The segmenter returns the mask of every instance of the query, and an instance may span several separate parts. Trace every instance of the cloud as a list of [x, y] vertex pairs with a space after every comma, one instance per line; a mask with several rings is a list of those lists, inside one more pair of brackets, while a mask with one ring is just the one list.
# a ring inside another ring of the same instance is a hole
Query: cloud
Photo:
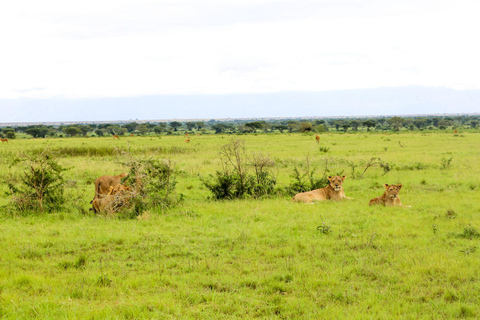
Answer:
[[349, 1], [235, 0], [115, 1], [20, 1], [8, 3], [0, 15], [0, 37], [5, 49], [0, 52], [0, 68], [5, 76], [0, 79], [0, 98], [88, 98], [168, 94], [220, 94], [274, 92], [289, 90], [314, 91], [412, 85], [441, 86], [459, 89], [477, 89], [480, 85], [476, 78], [480, 68], [477, 62], [480, 50], [474, 41], [480, 22], [476, 17], [480, 4], [469, 0], [458, 1], [408, 0], [400, 2], [390, 1]]

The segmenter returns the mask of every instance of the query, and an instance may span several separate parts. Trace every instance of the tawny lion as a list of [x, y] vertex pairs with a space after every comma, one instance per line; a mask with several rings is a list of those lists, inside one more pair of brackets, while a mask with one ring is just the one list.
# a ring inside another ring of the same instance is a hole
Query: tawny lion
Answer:
[[114, 133], [113, 138], [114, 140], [115, 138], [119, 140], [119, 136], [115, 134]]
[[1, 139], [2, 143], [7, 142], [8, 144], [8, 139], [6, 138], [0, 138], [0, 141]]
[[128, 202], [132, 195], [129, 187], [120, 184], [114, 187], [110, 185], [109, 191], [107, 195], [101, 198], [96, 198], [91, 201], [93, 211], [96, 213], [103, 212], [108, 214], [112, 214], [119, 211], [122, 207], [128, 204]]
[[386, 189], [383, 195], [382, 196], [371, 199], [369, 203], [370, 206], [375, 205], [391, 206], [410, 207], [412, 206], [407, 205], [402, 205], [399, 196], [400, 189], [402, 188], [402, 184], [392, 185], [384, 184], [385, 189]]
[[94, 199], [95, 199], [108, 194], [111, 190], [110, 189], [111, 187], [115, 187], [121, 184], [121, 179], [129, 175], [127, 174], [129, 173], [121, 173], [120, 175], [116, 176], [107, 176], [109, 175], [102, 176], [95, 180], [95, 194]]
[[329, 185], [323, 188], [307, 192], [299, 193], [294, 196], [292, 201], [308, 203], [317, 202], [315, 201], [333, 200], [337, 201], [343, 199], [354, 199], [346, 196], [343, 187], [343, 182], [347, 176], [333, 176], [335, 177], [330, 176], [328, 177]]

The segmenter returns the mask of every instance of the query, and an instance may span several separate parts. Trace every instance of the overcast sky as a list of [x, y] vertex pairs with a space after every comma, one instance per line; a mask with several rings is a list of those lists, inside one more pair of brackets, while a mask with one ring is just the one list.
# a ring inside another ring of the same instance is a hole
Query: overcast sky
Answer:
[[480, 88], [480, 45], [478, 40], [480, 1], [476, 0], [200, 0], [85, 0], [81, 1], [17, 0], [0, 3], [0, 99], [58, 99], [120, 97], [155, 95], [171, 95], [253, 93], [292, 91], [318, 91], [406, 86], [444, 87], [459, 90]]

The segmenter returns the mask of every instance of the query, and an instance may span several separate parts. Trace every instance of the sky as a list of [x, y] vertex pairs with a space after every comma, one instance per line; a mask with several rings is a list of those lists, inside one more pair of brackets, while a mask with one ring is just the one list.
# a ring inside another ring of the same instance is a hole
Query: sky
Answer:
[[[480, 62], [480, 45], [478, 40], [480, 1], [474, 0], [193, 0], [88, 0], [79, 1], [17, 0], [0, 3], [0, 109], [10, 108], [11, 102], [28, 101], [32, 107], [39, 101], [86, 101], [98, 99], [174, 95], [181, 96], [255, 94], [287, 92], [308, 92], [414, 86], [463, 90], [480, 90]], [[0, 118], [0, 122], [24, 119], [13, 114], [13, 118]], [[66, 119], [70, 110], [63, 110]], [[17, 115], [23, 115], [19, 106]]]

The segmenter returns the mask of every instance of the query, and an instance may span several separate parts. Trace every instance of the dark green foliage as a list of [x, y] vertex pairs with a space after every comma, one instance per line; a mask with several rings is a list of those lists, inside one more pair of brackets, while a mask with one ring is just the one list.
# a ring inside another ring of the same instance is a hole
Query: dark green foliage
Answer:
[[175, 192], [176, 182], [176, 172], [174, 164], [170, 160], [152, 159], [141, 160], [130, 158], [130, 160], [123, 164], [129, 167], [129, 174], [124, 183], [130, 187], [131, 191], [127, 206], [120, 211], [119, 215], [126, 218], [134, 218], [146, 210], [157, 209], [164, 210], [176, 205], [182, 200], [182, 196], [178, 196]]
[[447, 158], [442, 157], [441, 160], [441, 168], [444, 169], [449, 169], [451, 167], [451, 163], [453, 159], [453, 157]]
[[9, 192], [12, 197], [13, 204], [21, 211], [46, 211], [50, 212], [61, 207], [64, 202], [64, 186], [65, 182], [63, 176], [63, 172], [67, 170], [58, 164], [53, 158], [49, 151], [45, 151], [40, 154], [30, 156], [24, 155], [24, 161], [16, 160], [14, 163], [22, 162], [26, 169], [20, 177], [21, 185], [13, 183], [14, 180], [8, 182]]
[[291, 194], [308, 191], [321, 188], [327, 186], [329, 182], [327, 178], [328, 168], [328, 159], [325, 160], [325, 169], [322, 177], [316, 179], [315, 175], [316, 167], [311, 168], [309, 158], [307, 158], [305, 167], [306, 167], [305, 172], [301, 173], [295, 165], [292, 175], [293, 181], [287, 188], [288, 192]]
[[[220, 154], [223, 171], [217, 171], [215, 175], [210, 174], [208, 178], [203, 178], [202, 182], [212, 193], [215, 199], [228, 199], [241, 198], [250, 196], [257, 197], [269, 195], [275, 193], [276, 178], [269, 169], [274, 166], [274, 162], [268, 157], [260, 153], [258, 154], [253, 153], [250, 159], [246, 153], [244, 140], [235, 140], [222, 147]], [[250, 173], [252, 167], [254, 171], [254, 175]]]

